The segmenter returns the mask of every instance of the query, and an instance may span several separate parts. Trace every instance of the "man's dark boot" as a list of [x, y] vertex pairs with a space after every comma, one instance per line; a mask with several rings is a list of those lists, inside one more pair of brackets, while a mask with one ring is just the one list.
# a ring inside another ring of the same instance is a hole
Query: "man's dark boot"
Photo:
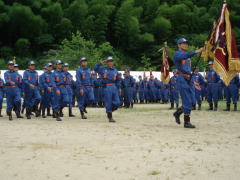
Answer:
[[207, 110], [213, 110], [213, 103], [209, 103], [209, 109]]
[[176, 109], [178, 109], [179, 108], [179, 104], [177, 102], [176, 104]]
[[42, 110], [42, 118], [46, 118], [45, 112], [46, 110], [44, 107]]
[[56, 113], [55, 115], [56, 111], [53, 110], [53, 112], [52, 117], [55, 118], [56, 118]]
[[72, 108], [69, 108], [69, 117], [74, 117], [76, 116], [72, 114]]
[[112, 117], [112, 112], [108, 112], [107, 115], [108, 118], [110, 123], [115, 123], [116, 122]]
[[177, 124], [181, 124], [180, 120], [180, 116], [183, 112], [183, 110], [181, 106], [180, 108], [178, 108], [176, 112], [173, 113], [173, 115], [175, 118]]
[[130, 105], [131, 103], [131, 108], [133, 108], [133, 104], [135, 103], [131, 102]]
[[84, 115], [84, 111], [82, 110], [80, 110], [81, 115], [81, 119], [86, 119], [88, 118]]
[[13, 120], [12, 116], [12, 112], [7, 112], [8, 117], [9, 115], [9, 120], [12, 121]]
[[195, 103], [192, 107], [192, 110], [196, 110], [196, 104]]
[[15, 111], [17, 118], [22, 118], [24, 117], [20, 115], [20, 111]]
[[218, 104], [216, 104], [218, 103], [214, 104], [214, 111], [217, 111], [218, 109]]
[[190, 123], [190, 116], [188, 115], [184, 115], [184, 128], [195, 128], [195, 126]]
[[237, 104], [234, 104], [234, 111], [237, 111]]
[[62, 121], [62, 118], [61, 120], [59, 113], [60, 115], [59, 111], [55, 111], [54, 114], [55, 112], [56, 121]]
[[198, 110], [201, 110], [201, 104], [198, 104]]
[[31, 119], [31, 109], [27, 108], [26, 109], [26, 115], [27, 119]]
[[64, 116], [63, 111], [63, 107], [62, 107], [59, 112], [59, 116], [62, 117]]
[[34, 104], [33, 112], [34, 112], [36, 117], [39, 117], [41, 114], [39, 109], [38, 108], [38, 104], [36, 104], [35, 106]]
[[168, 109], [174, 109], [174, 102], [171, 102], [171, 107]]
[[0, 117], [4, 117], [2, 115], [2, 109], [0, 109]]
[[52, 116], [52, 114], [50, 112], [50, 107], [48, 107], [47, 110], [47, 116]]
[[230, 104], [226, 104], [226, 109], [223, 110], [225, 111], [230, 111]]
[[84, 110], [83, 108], [84, 113], [88, 113], [86, 109], [87, 105], [84, 105]]

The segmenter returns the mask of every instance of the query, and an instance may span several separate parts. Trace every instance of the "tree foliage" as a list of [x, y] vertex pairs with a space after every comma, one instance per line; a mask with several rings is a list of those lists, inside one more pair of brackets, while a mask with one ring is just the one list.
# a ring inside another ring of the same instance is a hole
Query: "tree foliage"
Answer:
[[[0, 63], [1, 69], [6, 61], [16, 56], [19, 64], [23, 64], [29, 59], [33, 59], [37, 60], [39, 64], [45, 63], [48, 58], [62, 58], [66, 61], [75, 66], [80, 56], [85, 56], [91, 59], [91, 64], [106, 56], [112, 55], [116, 56], [118, 64], [132, 69], [142, 69], [146, 68], [146, 62], [150, 63], [148, 67], [153, 69], [160, 70], [161, 60], [161, 55], [158, 51], [163, 45], [163, 41], [168, 41], [170, 55], [169, 56], [171, 67], [173, 64], [172, 59], [172, 55], [176, 46], [176, 40], [180, 37], [185, 37], [190, 40], [192, 47], [198, 47], [203, 46], [204, 42], [207, 38], [212, 26], [213, 21], [219, 13], [222, 0], [215, 0], [211, 1], [205, 0], [57, 0], [0, 0], [0, 58], [4, 59], [4, 63]], [[240, 2], [235, 0], [228, 0], [228, 6], [230, 11], [232, 24], [238, 44], [240, 44]]]

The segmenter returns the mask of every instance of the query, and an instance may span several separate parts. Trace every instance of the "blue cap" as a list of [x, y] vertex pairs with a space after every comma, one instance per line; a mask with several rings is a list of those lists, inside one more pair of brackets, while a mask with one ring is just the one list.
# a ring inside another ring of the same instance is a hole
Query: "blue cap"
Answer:
[[194, 69], [199, 69], [199, 66], [195, 66]]
[[47, 66], [46, 65], [41, 68], [44, 70], [45, 70]]
[[51, 63], [47, 63], [46, 66], [47, 67], [53, 66], [53, 64]]
[[69, 64], [68, 63], [64, 63], [63, 66], [65, 67], [69, 67]]
[[208, 64], [209, 65], [213, 65], [213, 61], [209, 61]]
[[187, 43], [188, 41], [188, 40], [184, 38], [180, 38], [177, 42], [177, 44]]
[[58, 65], [59, 64], [63, 64], [61, 60], [56, 60], [55, 64]]
[[10, 65], [14, 65], [14, 62], [12, 61], [8, 61], [8, 63], [6, 64]]
[[86, 57], [82, 57], [81, 59], [80, 57], [80, 62], [87, 61], [87, 58]]
[[130, 72], [130, 70], [126, 69], [125, 72], [126, 73]]
[[14, 64], [14, 67], [19, 67], [19, 65], [18, 64]]
[[29, 60], [28, 65], [36, 65], [34, 61], [30, 61]]
[[113, 61], [114, 60], [112, 56], [110, 56], [106, 58], [106, 61]]

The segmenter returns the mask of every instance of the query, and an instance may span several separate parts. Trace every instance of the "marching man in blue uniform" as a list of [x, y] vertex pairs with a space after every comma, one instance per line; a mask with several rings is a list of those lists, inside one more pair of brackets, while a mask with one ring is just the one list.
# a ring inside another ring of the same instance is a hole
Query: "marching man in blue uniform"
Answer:
[[201, 110], [202, 99], [201, 98], [201, 92], [202, 92], [201, 88], [204, 83], [204, 79], [202, 75], [199, 72], [199, 66], [196, 66], [194, 69], [194, 71], [192, 79], [194, 84], [194, 88], [195, 94], [193, 105], [193, 110], [196, 110], [196, 101], [198, 104], [198, 110]]
[[[208, 66], [209, 69], [206, 71], [206, 75], [205, 79], [207, 80], [207, 98], [209, 105], [209, 110], [212, 110], [217, 111], [218, 107], [219, 88], [219, 84], [221, 81], [220, 77], [213, 69], [213, 62], [211, 61], [209, 61]], [[213, 101], [214, 103], [214, 110], [213, 107]]]
[[73, 102], [73, 88], [72, 90], [73, 84], [73, 76], [68, 72], [69, 68], [69, 64], [68, 63], [64, 63], [63, 68], [65, 74], [66, 80], [65, 85], [67, 92], [67, 94], [69, 98], [68, 111], [69, 109], [69, 117], [75, 117], [75, 114], [74, 116], [72, 112]]
[[230, 111], [231, 102], [231, 98], [234, 105], [234, 111], [237, 111], [237, 107], [238, 95], [238, 85], [240, 81], [239, 79], [239, 75], [237, 74], [230, 82], [230, 84], [226, 87], [225, 91], [226, 89], [226, 106], [227, 106], [225, 110], [226, 111]]
[[6, 110], [8, 117], [9, 115], [9, 120], [13, 120], [12, 115], [12, 111], [14, 106], [14, 104], [17, 109], [15, 111], [17, 115], [17, 118], [23, 118], [20, 116], [21, 104], [21, 92], [20, 88], [22, 84], [22, 80], [19, 78], [19, 74], [18, 73], [14, 71], [14, 63], [13, 61], [9, 61], [8, 64], [8, 71], [5, 72], [4, 75], [5, 84], [7, 101], [7, 110]]
[[86, 109], [87, 105], [92, 105], [94, 101], [94, 97], [93, 82], [92, 76], [90, 68], [87, 67], [88, 63], [87, 58], [83, 57], [80, 59], [80, 63], [81, 67], [76, 71], [76, 76], [77, 86], [79, 90], [78, 102], [78, 106], [81, 114], [81, 118], [83, 119], [87, 119], [87, 118], [84, 113], [87, 113]]
[[47, 108], [49, 108], [54, 105], [53, 100], [54, 102], [54, 89], [55, 85], [53, 77], [52, 68], [53, 70], [53, 65], [52, 63], [48, 63], [46, 66], [46, 71], [42, 74], [40, 78], [41, 80], [41, 85], [43, 90], [42, 103], [42, 107], [41, 105], [42, 111], [42, 117], [45, 118], [46, 118], [45, 112]]
[[[112, 112], [116, 110], [117, 110], [120, 105], [119, 94], [121, 94], [121, 90], [119, 82], [119, 79], [117, 78], [118, 74], [118, 70], [113, 67], [114, 63], [112, 62], [115, 60], [111, 56], [107, 58], [107, 59], [100, 63], [95, 65], [94, 70], [98, 73], [102, 75], [103, 79], [103, 83], [104, 89], [103, 94], [104, 92], [104, 100], [107, 116], [109, 120], [110, 124], [111, 123], [117, 122], [113, 119], [112, 115]], [[107, 65], [107, 67], [102, 67], [103, 65]]]
[[2, 78], [0, 78], [0, 117], [4, 117], [2, 115], [2, 108], [3, 98], [5, 94], [5, 87], [4, 82]]
[[67, 79], [63, 70], [62, 67], [63, 64], [61, 60], [56, 60], [55, 65], [56, 63], [56, 69], [53, 73], [53, 78], [56, 86], [55, 86], [54, 90], [54, 94], [53, 111], [53, 117], [55, 117], [57, 121], [61, 121], [63, 120], [59, 117], [63, 117], [63, 108], [69, 105], [70, 102], [66, 87], [66, 83]]
[[184, 38], [180, 38], [177, 42], [179, 50], [176, 51], [174, 55], [174, 63], [178, 71], [177, 84], [182, 100], [182, 107], [178, 108], [176, 112], [173, 114], [175, 118], [177, 123], [180, 124], [180, 116], [183, 112], [184, 114], [184, 127], [187, 128], [195, 128], [195, 126], [191, 124], [190, 120], [190, 116], [192, 107], [192, 96], [193, 98], [192, 92], [193, 84], [191, 80], [192, 76], [191, 67], [191, 62], [190, 58], [195, 55], [201, 53], [203, 50], [203, 48], [198, 49], [198, 50], [187, 52], [188, 46], [188, 41]]
[[30, 61], [28, 64], [28, 69], [24, 71], [23, 80], [23, 88], [25, 99], [26, 111], [26, 115], [27, 119], [31, 119], [31, 112], [35, 112], [37, 118], [40, 114], [40, 113], [38, 109], [38, 106], [40, 102], [41, 98], [38, 88], [38, 74], [36, 70], [35, 72], [35, 65], [36, 65], [34, 61]]
[[171, 78], [169, 83], [170, 87], [170, 99], [171, 105], [170, 109], [173, 109], [174, 107], [174, 103], [176, 103], [176, 109], [178, 108], [179, 104], [179, 91], [177, 85], [177, 71], [175, 70], [173, 70], [173, 76]]
[[133, 87], [135, 82], [134, 81], [133, 77], [130, 75], [130, 71], [129, 70], [125, 70], [125, 78], [123, 80], [123, 88], [124, 94], [123, 92], [124, 96], [124, 106], [125, 108], [129, 108], [131, 104], [131, 107], [133, 107], [133, 91], [132, 87]]
[[138, 85], [139, 89], [138, 93], [139, 91], [139, 96], [140, 104], [144, 103], [144, 98], [145, 100], [144, 93], [145, 87], [143, 79], [142, 81], [142, 76], [139, 76], [139, 82]]

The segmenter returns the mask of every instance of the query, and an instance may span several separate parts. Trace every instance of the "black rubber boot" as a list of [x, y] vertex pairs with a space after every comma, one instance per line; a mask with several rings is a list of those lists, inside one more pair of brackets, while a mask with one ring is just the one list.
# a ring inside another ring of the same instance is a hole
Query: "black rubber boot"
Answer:
[[237, 104], [234, 104], [234, 111], [237, 111]]
[[88, 113], [86, 109], [87, 105], [84, 105], [84, 110], [83, 108], [84, 113]]
[[184, 128], [195, 128], [195, 126], [190, 123], [190, 116], [188, 115], [184, 115]]
[[15, 111], [17, 118], [22, 118], [24, 117], [20, 115], [20, 111]]
[[196, 110], [196, 104], [193, 104], [192, 109], [192, 110]]
[[201, 104], [198, 104], [198, 110], [201, 110]]
[[46, 110], [44, 107], [42, 110], [42, 118], [46, 118], [45, 112]]
[[218, 104], [216, 104], [218, 103], [214, 104], [214, 111], [217, 111], [218, 109]]
[[63, 111], [63, 107], [62, 107], [59, 112], [59, 116], [62, 117], [64, 116]]
[[180, 120], [180, 116], [183, 112], [183, 110], [181, 106], [180, 108], [178, 108], [176, 112], [173, 113], [173, 115], [175, 118], [177, 124], [181, 124]]
[[108, 118], [110, 123], [115, 123], [116, 122], [112, 117], [112, 112], [108, 112], [107, 115]]
[[76, 116], [72, 114], [72, 108], [69, 108], [69, 117], [74, 117]]
[[36, 117], [39, 117], [41, 114], [39, 109], [38, 108], [38, 104], [35, 104], [32, 110], [32, 112], [34, 112]]
[[0, 117], [4, 117], [2, 115], [2, 109], [0, 109]]
[[209, 109], [207, 110], [213, 110], [213, 103], [209, 103]]
[[31, 109], [27, 108], [26, 109], [26, 115], [27, 119], [31, 119]]
[[52, 116], [52, 113], [51, 115], [50, 111], [51, 110], [49, 106], [47, 109], [47, 116]]
[[12, 121], [13, 120], [12, 116], [12, 112], [7, 112], [7, 114], [9, 117], [9, 121]]
[[52, 117], [55, 118], [56, 118], [56, 113], [55, 115], [56, 111], [53, 110], [53, 112]]
[[168, 109], [174, 109], [174, 102], [171, 102], [171, 107]]
[[179, 104], [177, 102], [176, 104], [176, 109], [178, 109], [179, 108]]
[[62, 121], [62, 118], [61, 120], [59, 113], [60, 115], [59, 111], [55, 111], [54, 114], [55, 112], [56, 121]]
[[132, 101], [130, 104], [131, 109], [132, 108], [133, 108], [134, 103]]
[[230, 104], [226, 104], [226, 109], [223, 110], [225, 111], [230, 111]]
[[84, 115], [84, 111], [82, 110], [81, 110], [80, 109], [81, 119], [86, 119], [88, 118]]

